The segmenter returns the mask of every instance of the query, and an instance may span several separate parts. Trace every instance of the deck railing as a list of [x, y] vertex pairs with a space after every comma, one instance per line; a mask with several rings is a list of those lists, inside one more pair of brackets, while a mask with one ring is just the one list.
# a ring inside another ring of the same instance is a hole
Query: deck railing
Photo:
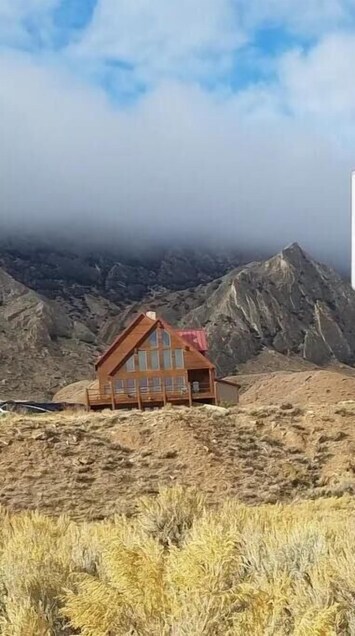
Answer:
[[195, 383], [191, 383], [191, 388], [192, 394], [198, 396], [196, 395], [212, 392], [213, 394], [214, 390], [212, 386], [208, 382], [206, 383], [197, 383], [195, 384], [199, 386], [194, 387]]
[[160, 388], [147, 388], [134, 389], [128, 392], [123, 390], [100, 391], [99, 389], [86, 389], [86, 398], [87, 406], [97, 406], [127, 404], [138, 404], [138, 405], [157, 402], [162, 403], [167, 403], [182, 400], [191, 401], [195, 399], [214, 396], [214, 388], [208, 383], [201, 383], [197, 384], [192, 383], [185, 387], [180, 389]]

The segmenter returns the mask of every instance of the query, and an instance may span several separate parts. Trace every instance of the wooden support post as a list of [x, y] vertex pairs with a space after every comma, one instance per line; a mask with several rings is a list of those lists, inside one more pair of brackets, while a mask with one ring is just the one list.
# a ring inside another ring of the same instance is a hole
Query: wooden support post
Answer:
[[191, 408], [193, 403], [192, 392], [192, 386], [190, 381], [188, 384], [189, 401], [189, 405]]
[[214, 369], [210, 369], [210, 382], [211, 390], [213, 393], [213, 398], [214, 404], [217, 404], [218, 402], [218, 392], [217, 387], [215, 370]]
[[140, 389], [139, 378], [137, 381], [137, 391], [138, 405], [138, 409], [142, 411], [143, 409], [141, 393]]
[[114, 385], [112, 378], [111, 380], [111, 404], [112, 410], [116, 410], [116, 404], [115, 400]]
[[85, 398], [86, 410], [89, 411], [90, 409], [90, 402], [89, 391], [87, 387], [85, 390]]
[[167, 404], [167, 395], [165, 382], [165, 378], [163, 377], [162, 376], [163, 390], [163, 398], [164, 406], [168, 405]]
[[214, 381], [213, 376], [213, 372], [211, 368], [209, 370], [209, 377], [210, 391], [211, 393], [213, 389], [211, 388], [215, 385], [213, 383]]
[[214, 385], [214, 392], [215, 404], [217, 405], [219, 404], [218, 395], [218, 384], [215, 380]]

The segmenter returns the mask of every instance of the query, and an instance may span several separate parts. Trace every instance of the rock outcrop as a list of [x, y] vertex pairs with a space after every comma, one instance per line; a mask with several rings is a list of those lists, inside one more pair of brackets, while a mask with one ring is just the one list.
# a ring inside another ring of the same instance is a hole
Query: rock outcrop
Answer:
[[226, 275], [216, 289], [206, 294], [202, 304], [188, 313], [183, 319], [184, 323], [206, 326], [209, 335], [210, 353], [221, 373], [229, 374], [237, 371], [239, 363], [243, 363], [266, 348], [285, 354], [296, 354], [318, 365], [324, 365], [333, 360], [351, 365], [355, 363], [355, 294], [350, 285], [331, 269], [315, 261], [302, 250], [299, 245], [293, 244], [274, 257], [264, 262], [256, 262], [240, 268]]
[[92, 367], [96, 353], [96, 338], [86, 326], [73, 321], [67, 311], [56, 302], [43, 297], [33, 290], [26, 287], [0, 268], [0, 399], [47, 399], [51, 397], [54, 387], [66, 384], [66, 378], [76, 379], [78, 373], [82, 377], [92, 374]]

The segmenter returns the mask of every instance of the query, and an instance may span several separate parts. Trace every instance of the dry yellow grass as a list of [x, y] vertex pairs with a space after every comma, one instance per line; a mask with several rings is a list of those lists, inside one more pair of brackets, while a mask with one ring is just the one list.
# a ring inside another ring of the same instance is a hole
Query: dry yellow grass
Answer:
[[122, 516], [96, 523], [76, 523], [64, 517], [53, 519], [34, 513], [10, 515], [4, 510], [0, 510], [0, 633], [9, 636], [128, 636], [237, 636], [241, 635], [266, 636], [354, 636], [355, 629], [355, 499], [347, 497], [286, 505], [265, 505], [253, 508], [229, 499], [213, 510], [206, 506], [202, 494], [176, 488], [161, 491], [157, 498], [145, 498], [138, 503], [138, 516], [132, 520]]

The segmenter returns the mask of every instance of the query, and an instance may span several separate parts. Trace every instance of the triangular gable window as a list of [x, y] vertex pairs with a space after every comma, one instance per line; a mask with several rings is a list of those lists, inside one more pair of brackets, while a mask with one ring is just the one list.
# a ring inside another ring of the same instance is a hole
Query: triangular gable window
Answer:
[[158, 347], [158, 334], [157, 330], [155, 330], [149, 335], [148, 339], [149, 345], [153, 348]]
[[162, 343], [163, 347], [170, 347], [171, 345], [171, 338], [169, 332], [168, 332], [165, 330], [163, 330], [162, 333]]
[[135, 357], [133, 354], [126, 362], [126, 371], [133, 372], [135, 371]]

